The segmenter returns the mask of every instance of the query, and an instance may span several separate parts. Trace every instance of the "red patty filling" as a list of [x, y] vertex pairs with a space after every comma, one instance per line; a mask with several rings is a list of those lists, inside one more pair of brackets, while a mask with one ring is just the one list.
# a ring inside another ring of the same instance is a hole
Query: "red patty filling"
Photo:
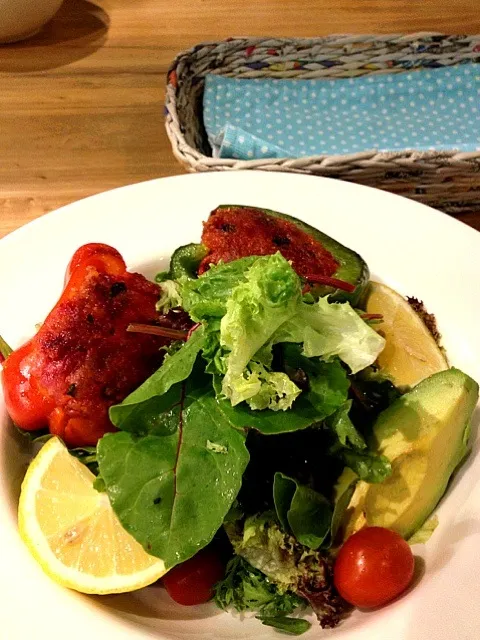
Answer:
[[253, 255], [270, 255], [279, 252], [289, 261], [300, 276], [314, 275], [323, 276], [333, 276], [339, 265], [333, 255], [318, 241], [289, 221], [266, 214], [260, 209], [244, 207], [221, 207], [213, 211], [204, 225], [202, 241], [209, 251], [201, 263], [199, 269], [200, 274], [206, 271], [210, 264], [216, 264], [221, 261], [226, 262]]

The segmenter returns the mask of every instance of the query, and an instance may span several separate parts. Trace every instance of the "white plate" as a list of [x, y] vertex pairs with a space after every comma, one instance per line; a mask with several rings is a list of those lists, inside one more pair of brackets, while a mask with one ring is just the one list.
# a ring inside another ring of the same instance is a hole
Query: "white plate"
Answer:
[[[76, 248], [87, 242], [106, 242], [120, 250], [130, 267], [151, 276], [165, 265], [174, 247], [200, 238], [202, 220], [220, 203], [236, 203], [263, 206], [296, 215], [361, 253], [369, 264], [373, 274], [403, 293], [420, 297], [436, 315], [451, 362], [480, 381], [480, 300], [476, 289], [480, 280], [480, 234], [461, 223], [419, 204], [383, 192], [326, 179], [289, 174], [254, 172], [234, 172], [175, 177], [126, 187], [74, 203], [19, 230], [0, 241], [0, 333], [15, 347], [32, 334], [36, 323], [42, 321], [61, 291], [65, 267]], [[64, 590], [46, 578], [23, 546], [16, 531], [16, 498], [27, 458], [7, 418], [0, 397], [0, 636], [6, 640], [46, 639], [93, 640], [144, 640], [148, 637], [205, 639], [282, 638], [278, 633], [262, 626], [258, 621], [223, 614], [210, 605], [186, 609], [169, 603], [164, 591], [156, 586], [135, 594], [92, 598]], [[440, 525], [427, 545], [415, 549], [425, 560], [426, 571], [416, 588], [391, 605], [377, 612], [356, 612], [335, 631], [323, 631], [315, 625], [305, 638], [335, 638], [342, 640], [423, 640], [429, 636], [440, 640], [473, 640], [480, 637], [478, 598], [480, 583], [480, 468], [477, 433], [478, 409], [474, 421], [474, 451], [439, 507]]]

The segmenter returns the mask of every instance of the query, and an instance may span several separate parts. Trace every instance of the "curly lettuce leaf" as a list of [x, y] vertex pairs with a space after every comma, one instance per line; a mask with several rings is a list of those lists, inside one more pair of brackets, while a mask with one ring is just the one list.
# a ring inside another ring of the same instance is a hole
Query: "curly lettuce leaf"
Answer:
[[181, 277], [179, 281], [180, 293], [184, 308], [195, 322], [203, 322], [215, 318], [221, 318], [225, 315], [227, 303], [236, 287], [245, 280], [246, 272], [258, 258], [253, 256], [239, 259], [225, 264], [212, 265], [209, 270], [196, 279], [192, 279], [185, 276]]
[[245, 374], [237, 378], [234, 387], [234, 392], [239, 396], [247, 397], [246, 401], [252, 410], [260, 410], [269, 409], [276, 411], [289, 409], [301, 391], [291, 380], [286, 373], [273, 371], [268, 371], [264, 365], [252, 361], [247, 368]]
[[[301, 301], [301, 282], [289, 263], [279, 254], [257, 258], [246, 273], [245, 280], [234, 288], [226, 304], [226, 312], [220, 323], [220, 344], [229, 351], [227, 368], [222, 385], [222, 392], [234, 406], [259, 394], [262, 383], [268, 385], [268, 380], [262, 381], [259, 376], [245, 375], [245, 371], [250, 361], [255, 361], [255, 354], [269, 343], [279, 327], [294, 316]], [[284, 403], [283, 409], [288, 409], [296, 396], [288, 403]], [[263, 393], [272, 396], [272, 387]], [[269, 404], [274, 404], [277, 400], [274, 395]]]
[[168, 279], [162, 281], [160, 284], [160, 297], [156, 304], [156, 309], [158, 312], [166, 314], [172, 309], [182, 306], [182, 298], [178, 282]]
[[282, 531], [277, 523], [273, 514], [269, 512], [248, 518], [243, 523], [225, 524], [225, 529], [237, 555], [241, 556], [250, 564], [263, 573], [284, 592], [290, 591], [307, 600], [316, 614], [322, 627], [335, 627], [345, 611], [345, 604], [336, 593], [333, 584], [332, 569], [326, 556], [302, 545], [290, 534]]
[[236, 555], [228, 561], [224, 578], [215, 587], [215, 603], [224, 610], [233, 608], [240, 612], [249, 611], [255, 611], [261, 616], [275, 617], [287, 615], [294, 612], [298, 607], [307, 605], [305, 601], [291, 592], [281, 590], [260, 571], [256, 569], [240, 556]]

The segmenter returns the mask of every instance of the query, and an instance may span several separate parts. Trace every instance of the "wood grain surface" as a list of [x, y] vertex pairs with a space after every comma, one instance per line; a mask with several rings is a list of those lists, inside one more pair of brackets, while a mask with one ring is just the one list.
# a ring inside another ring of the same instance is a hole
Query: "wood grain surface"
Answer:
[[[177, 52], [204, 40], [215, 40], [234, 35], [315, 36], [337, 33], [394, 33], [420, 31], [434, 31], [448, 33], [480, 33], [479, 0], [352, 0], [169, 0], [66, 0], [58, 14], [37, 36], [25, 42], [0, 46], [0, 237], [48, 211], [78, 199], [122, 185], [184, 172], [173, 157], [163, 124], [163, 107], [166, 70]], [[480, 229], [480, 213], [464, 218], [467, 223]]]

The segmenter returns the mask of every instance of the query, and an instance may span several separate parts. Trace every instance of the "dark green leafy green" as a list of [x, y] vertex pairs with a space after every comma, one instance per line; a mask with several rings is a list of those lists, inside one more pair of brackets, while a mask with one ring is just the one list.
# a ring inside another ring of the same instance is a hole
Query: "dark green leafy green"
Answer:
[[359, 452], [343, 448], [337, 454], [349, 468], [353, 470], [361, 479], [369, 483], [380, 483], [390, 476], [392, 471], [390, 461], [384, 456], [366, 452]]
[[327, 419], [327, 426], [337, 435], [338, 439], [342, 446], [350, 446], [361, 451], [366, 448], [366, 444], [362, 436], [353, 424], [349, 416], [353, 401], [349, 400], [339, 407], [336, 412]]
[[[118, 428], [125, 429], [124, 425], [128, 423], [145, 424], [145, 429], [151, 429], [155, 416], [164, 411], [165, 399], [161, 397], [166, 395], [172, 386], [188, 378], [192, 372], [197, 357], [205, 343], [205, 328], [201, 325], [192, 334], [188, 341], [180, 348], [170, 355], [166, 356], [162, 366], [134, 391], [125, 398], [121, 404], [112, 406], [110, 410], [110, 419]], [[170, 402], [167, 397], [166, 403], [168, 407]]]
[[318, 412], [302, 394], [295, 403], [295, 411], [278, 412], [268, 409], [260, 411], [253, 411], [246, 405], [241, 404], [233, 407], [229, 401], [222, 398], [220, 390], [217, 383], [213, 383], [218, 392], [217, 401], [219, 409], [228, 420], [237, 428], [252, 428], [257, 430], [264, 435], [270, 435], [291, 432], [306, 428], [318, 421]]
[[391, 474], [391, 465], [387, 458], [368, 451], [367, 446], [363, 437], [353, 423], [350, 417], [352, 410], [352, 401], [348, 400], [336, 412], [325, 421], [325, 426], [335, 438], [328, 450], [329, 455], [337, 458], [356, 473], [358, 477], [370, 483], [380, 483]]
[[319, 548], [329, 534], [332, 516], [332, 510], [329, 501], [319, 493], [308, 487], [299, 485], [295, 492], [288, 515], [288, 521], [297, 540], [302, 544], [314, 550]]
[[311, 623], [304, 619], [282, 616], [272, 617], [256, 616], [264, 625], [272, 627], [292, 635], [298, 636], [308, 631], [311, 627]]
[[284, 368], [294, 381], [305, 379], [303, 384], [308, 387], [302, 396], [308, 398], [309, 403], [318, 410], [318, 422], [329, 416], [346, 402], [350, 385], [347, 373], [339, 360], [335, 359], [329, 362], [325, 362], [319, 358], [307, 358], [302, 354], [300, 345], [287, 343], [282, 346]]
[[[113, 508], [124, 528], [151, 554], [163, 559], [167, 567], [171, 567], [189, 558], [211, 541], [240, 490], [243, 473], [249, 458], [245, 443], [245, 433], [234, 428], [220, 411], [209, 379], [196, 371], [186, 383], [177, 383], [163, 396], [158, 397], [157, 413], [148, 419], [140, 413], [129, 415], [121, 424], [122, 431], [104, 436], [98, 443], [97, 452], [100, 474], [103, 479]], [[215, 443], [214, 450], [208, 443]]]
[[345, 513], [349, 505], [357, 483], [357, 479], [355, 478], [348, 483], [340, 492], [335, 502], [334, 507], [331, 524], [330, 542], [334, 543], [341, 525]]
[[216, 585], [214, 598], [217, 605], [223, 609], [233, 608], [240, 612], [249, 611], [254, 611], [263, 617], [272, 617], [285, 616], [293, 612], [299, 607], [305, 606], [305, 600], [288, 591], [283, 592], [260, 571], [251, 566], [246, 560], [237, 555], [230, 559], [226, 568], [225, 577]]
[[268, 409], [260, 411], [253, 411], [244, 404], [234, 406], [222, 397], [222, 384], [219, 376], [214, 376], [214, 386], [219, 404], [221, 409], [236, 426], [242, 428], [248, 427], [253, 428], [266, 435], [270, 435], [291, 432], [319, 423], [344, 404], [347, 398], [349, 383], [346, 373], [340, 363], [336, 360], [329, 363], [323, 362], [319, 359], [310, 360], [299, 355], [299, 347], [295, 345], [287, 345], [286, 371], [292, 376], [301, 369], [307, 376], [310, 388], [302, 393], [295, 401], [291, 411], [275, 411]]
[[[96, 447], [92, 446], [84, 446], [82, 447], [77, 447], [69, 449], [70, 454], [76, 457], [80, 461], [84, 464], [96, 475], [98, 474], [98, 465], [97, 460]], [[52, 437], [50, 433], [50, 437]]]
[[290, 525], [288, 521], [288, 515], [297, 486], [296, 482], [282, 473], [278, 472], [274, 475], [273, 492], [274, 504], [277, 516], [284, 531], [289, 532], [290, 530]]
[[381, 411], [385, 409], [402, 394], [384, 375], [377, 371], [372, 367], [370, 367], [351, 378], [351, 395], [353, 404], [350, 416], [355, 425], [358, 425], [366, 439], [368, 441], [372, 426]]
[[309, 487], [301, 485], [295, 480], [280, 473], [275, 473], [273, 489], [275, 506], [278, 518], [286, 532], [291, 532], [300, 543], [311, 549], [318, 549], [326, 539], [330, 531], [332, 516], [332, 509], [328, 500], [323, 496]]

